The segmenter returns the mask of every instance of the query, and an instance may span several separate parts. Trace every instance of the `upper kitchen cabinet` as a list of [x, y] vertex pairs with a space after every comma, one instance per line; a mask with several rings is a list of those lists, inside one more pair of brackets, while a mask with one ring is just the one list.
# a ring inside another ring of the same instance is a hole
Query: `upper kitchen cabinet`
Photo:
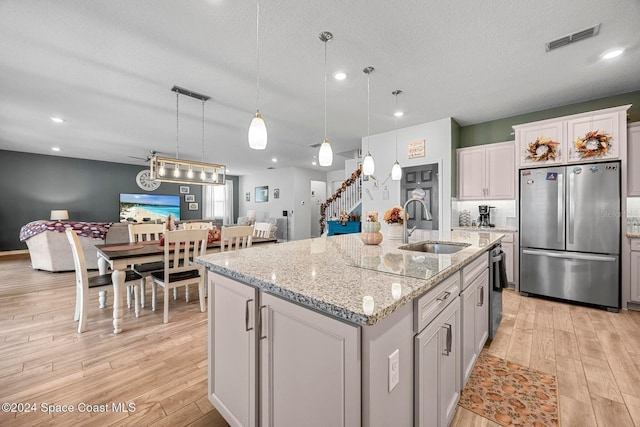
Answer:
[[520, 167], [551, 165], [559, 164], [563, 163], [565, 147], [563, 135], [564, 126], [562, 121], [552, 121], [550, 122], [541, 122], [514, 128], [516, 131], [516, 137]]
[[627, 186], [628, 184], [627, 192], [628, 196], [640, 196], [640, 122], [636, 122], [628, 126], [627, 135], [627, 154], [628, 158], [627, 171]]
[[498, 200], [510, 200], [515, 199], [515, 167], [514, 162], [515, 148], [514, 141], [500, 143], [488, 144], [483, 146], [459, 149], [457, 150], [458, 164], [458, 200], [481, 200], [485, 199]]
[[624, 157], [626, 150], [626, 112], [630, 105], [616, 107], [514, 126], [518, 151], [517, 160], [519, 168], [523, 168], [576, 163], [585, 163], [618, 159]]
[[[581, 162], [588, 162], [602, 160], [618, 159], [620, 155], [619, 147], [621, 143], [620, 132], [621, 125], [626, 127], [626, 116], [624, 111], [616, 111], [603, 114], [596, 114], [569, 120], [567, 122], [568, 163]], [[620, 118], [623, 118], [622, 124]]]

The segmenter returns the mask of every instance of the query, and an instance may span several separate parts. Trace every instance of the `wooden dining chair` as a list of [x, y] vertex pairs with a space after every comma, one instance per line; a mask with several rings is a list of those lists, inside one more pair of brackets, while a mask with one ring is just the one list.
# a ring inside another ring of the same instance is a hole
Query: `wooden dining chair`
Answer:
[[206, 254], [207, 238], [208, 234], [207, 230], [178, 230], [165, 232], [164, 249], [164, 264], [165, 268], [161, 271], [155, 271], [150, 274], [154, 285], [152, 289], [152, 309], [155, 310], [156, 294], [156, 285], [163, 287], [164, 291], [163, 299], [164, 307], [163, 323], [168, 323], [169, 298], [167, 294], [169, 289], [173, 289], [191, 284], [197, 284], [201, 312], [205, 312], [204, 289], [204, 266], [192, 263], [193, 258]]
[[[111, 273], [92, 277], [88, 277], [84, 252], [77, 234], [75, 230], [67, 228], [65, 232], [70, 244], [73, 257], [76, 276], [76, 304], [75, 308], [74, 321], [79, 321], [78, 328], [78, 333], [84, 332], [87, 322], [88, 300], [89, 289], [95, 289], [105, 291], [113, 286]], [[139, 281], [141, 287], [144, 282], [143, 276], [131, 270], [125, 270], [125, 283]], [[135, 295], [136, 302], [138, 299], [138, 288], [134, 283]], [[136, 303], [136, 318], [139, 314], [137, 309], [138, 305]]]
[[241, 249], [251, 247], [254, 230], [254, 226], [231, 226], [233, 227], [222, 226], [221, 231], [221, 235], [220, 248], [222, 252]]
[[[134, 243], [149, 241], [159, 241], [162, 237], [166, 227], [165, 224], [132, 224], [128, 224], [129, 242]], [[143, 276], [145, 279], [141, 287], [140, 305], [144, 308], [145, 306], [145, 294], [146, 296], [145, 282], [151, 281], [150, 276], [151, 272], [164, 269], [164, 264], [161, 260], [154, 262], [131, 265], [132, 270]], [[131, 288], [127, 287], [127, 304], [130, 309], [131, 303]]]
[[270, 236], [271, 230], [271, 226], [272, 225], [267, 222], [258, 222], [254, 224], [254, 232], [253, 236], [255, 237], [264, 238], [269, 238]]

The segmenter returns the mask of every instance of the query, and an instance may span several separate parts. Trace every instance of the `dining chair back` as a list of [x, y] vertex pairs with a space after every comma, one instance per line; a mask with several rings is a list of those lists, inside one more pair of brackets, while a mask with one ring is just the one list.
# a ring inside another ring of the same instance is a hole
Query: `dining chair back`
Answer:
[[254, 232], [253, 236], [255, 237], [264, 238], [269, 238], [271, 233], [271, 226], [272, 225], [267, 222], [257, 222], [254, 226]]
[[168, 323], [168, 309], [169, 299], [167, 294], [169, 289], [173, 289], [191, 284], [197, 284], [201, 312], [205, 312], [204, 289], [204, 266], [192, 263], [193, 259], [206, 253], [208, 231], [204, 229], [199, 230], [178, 230], [165, 232], [164, 249], [164, 269], [160, 271], [155, 271], [151, 273], [154, 283], [164, 288], [164, 323]]
[[213, 226], [212, 222], [192, 222], [188, 223], [184, 223], [183, 227], [185, 228], [182, 228], [186, 230], [197, 229], [204, 229], [208, 230], [213, 228]]
[[[74, 320], [79, 321], [78, 328], [78, 333], [84, 332], [87, 321], [88, 299], [89, 289], [107, 290], [113, 286], [111, 273], [97, 276], [89, 277], [87, 272], [85, 256], [79, 239], [75, 230], [67, 228], [65, 232], [71, 247], [73, 257], [76, 276], [76, 302]], [[142, 285], [142, 276], [131, 270], [125, 270], [125, 282], [140, 281]], [[135, 286], [136, 302], [138, 298], [138, 288]], [[138, 316], [137, 308], [139, 304], [136, 304], [136, 316]]]
[[251, 247], [254, 230], [254, 226], [234, 226], [232, 227], [222, 226], [221, 231], [221, 236], [220, 247], [222, 252], [241, 249]]
[[[128, 224], [129, 238], [129, 242], [133, 243], [156, 240], [161, 240], [163, 234], [166, 230], [166, 224]], [[152, 271], [161, 270], [165, 267], [162, 261], [147, 263], [135, 264], [130, 267], [135, 271], [143, 276], [143, 277], [148, 278]], [[145, 307], [146, 292], [145, 283], [141, 284], [141, 307]], [[127, 305], [130, 309], [131, 303], [131, 290], [129, 286], [127, 289]]]
[[129, 236], [129, 240], [131, 243], [135, 243], [143, 241], [160, 240], [165, 230], [165, 224], [128, 224]]

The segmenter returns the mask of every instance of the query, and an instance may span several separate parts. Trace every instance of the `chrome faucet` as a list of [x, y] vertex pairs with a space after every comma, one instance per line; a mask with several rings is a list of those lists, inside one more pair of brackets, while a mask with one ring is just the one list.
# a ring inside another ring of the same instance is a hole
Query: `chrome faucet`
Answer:
[[[411, 202], [417, 202], [421, 203], [424, 209], [425, 215], [427, 220], [431, 220], [432, 216], [427, 206], [423, 200], [419, 198], [412, 198], [407, 200], [403, 208], [403, 212], [407, 213], [406, 212], [408, 207]], [[409, 231], [407, 228], [407, 221], [406, 216], [403, 220], [403, 243], [407, 245], [410, 236], [416, 228], [415, 226]]]

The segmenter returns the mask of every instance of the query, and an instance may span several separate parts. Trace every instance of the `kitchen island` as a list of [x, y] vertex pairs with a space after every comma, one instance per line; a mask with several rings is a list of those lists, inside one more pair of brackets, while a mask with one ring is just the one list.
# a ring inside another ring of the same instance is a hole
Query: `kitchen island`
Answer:
[[209, 307], [209, 399], [231, 425], [331, 425], [402, 426], [446, 424], [455, 410], [461, 384], [460, 293], [464, 279], [460, 271], [473, 265], [476, 271], [487, 265], [485, 253], [503, 236], [497, 233], [439, 232], [417, 230], [409, 242], [429, 240], [463, 243], [470, 245], [453, 254], [441, 255], [398, 249], [400, 242], [386, 239], [381, 245], [363, 246], [358, 233], [291, 242], [239, 251], [207, 255], [195, 261], [208, 267]]

